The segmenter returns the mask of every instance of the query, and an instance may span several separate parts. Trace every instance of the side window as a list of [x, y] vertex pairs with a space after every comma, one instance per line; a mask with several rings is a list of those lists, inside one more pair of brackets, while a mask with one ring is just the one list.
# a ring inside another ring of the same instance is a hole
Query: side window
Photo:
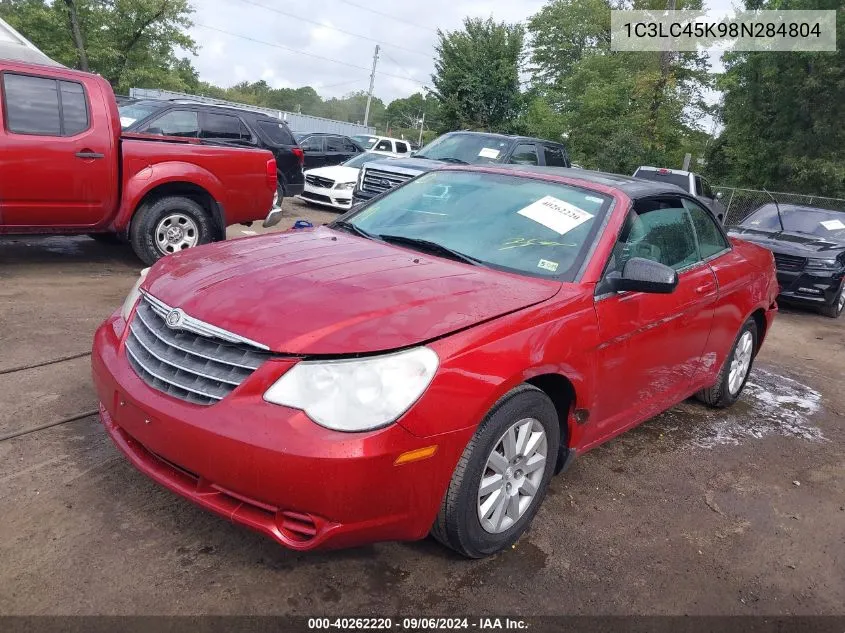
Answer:
[[85, 92], [83, 87], [80, 83], [65, 81], [60, 81], [61, 105], [63, 132], [64, 136], [71, 136], [82, 132], [88, 129], [89, 125], [89, 120], [88, 107]]
[[84, 88], [80, 83], [40, 77], [3, 73], [3, 84], [4, 105], [7, 127], [10, 132], [19, 134], [57, 136], [71, 136], [84, 131], [89, 127], [88, 105]]
[[702, 190], [704, 197], [710, 198], [714, 198], [714, 194], [712, 188], [710, 184], [707, 180], [702, 178], [701, 183], [702, 181]]
[[393, 152], [392, 142], [388, 140], [383, 140], [376, 144], [376, 146], [372, 149], [379, 151], [384, 151]]
[[204, 113], [201, 136], [202, 138], [232, 140], [242, 140], [247, 141], [251, 140], [251, 135], [243, 123], [238, 117], [231, 115], [225, 115], [213, 113]]
[[399, 153], [406, 153], [410, 151], [408, 146], [406, 143], [402, 142], [396, 142], [396, 152]]
[[348, 153], [356, 153], [362, 151], [349, 139], [344, 137], [344, 151]]
[[696, 195], [703, 195], [703, 193], [702, 180], [700, 176], [695, 176], [695, 189]]
[[521, 144], [516, 147], [509, 162], [513, 164], [534, 165], [538, 165], [539, 163], [536, 148], [536, 146], [532, 144]]
[[192, 138], [197, 138], [199, 134], [198, 116], [196, 111], [182, 110], [171, 110], [160, 117], [147, 124], [141, 131], [152, 134], [172, 136]]
[[634, 257], [639, 257], [659, 262], [678, 270], [701, 261], [689, 212], [680, 198], [670, 198], [638, 200], [629, 215], [619, 239], [612, 253], [607, 272], [617, 272], [622, 273], [628, 260]]
[[564, 160], [563, 153], [559, 147], [550, 145], [544, 145], [545, 166], [566, 167], [566, 164]]
[[342, 138], [337, 136], [330, 136], [326, 138], [326, 151], [331, 152], [344, 152], [344, 143]]
[[300, 147], [305, 151], [319, 152], [323, 151], [323, 137], [317, 136], [310, 136], [312, 137], [307, 137], [300, 142]]
[[697, 236], [700, 254], [703, 259], [724, 251], [729, 248], [729, 244], [716, 224], [716, 222], [711, 213], [689, 200], [684, 199], [683, 202], [690, 214], [695, 230]]

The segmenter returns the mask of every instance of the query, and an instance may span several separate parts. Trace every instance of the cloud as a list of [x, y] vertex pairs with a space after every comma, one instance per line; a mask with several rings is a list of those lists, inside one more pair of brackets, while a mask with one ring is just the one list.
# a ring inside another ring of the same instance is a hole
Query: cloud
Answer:
[[[256, 81], [263, 78], [273, 86], [313, 86], [325, 98], [367, 89], [375, 44], [382, 46], [374, 93], [386, 102], [409, 95], [431, 84], [436, 29], [453, 30], [459, 27], [466, 16], [487, 17], [510, 22], [525, 20], [541, 8], [544, 0], [488, 0], [484, 2], [457, 2], [453, 0], [428, 0], [424, 3], [379, 0], [310, 0], [306, 3], [283, 3], [276, 0], [194, 0], [192, 35], [200, 47], [198, 56], [192, 60], [202, 79], [226, 87], [243, 80]], [[369, 7], [372, 11], [356, 8], [353, 4]]]

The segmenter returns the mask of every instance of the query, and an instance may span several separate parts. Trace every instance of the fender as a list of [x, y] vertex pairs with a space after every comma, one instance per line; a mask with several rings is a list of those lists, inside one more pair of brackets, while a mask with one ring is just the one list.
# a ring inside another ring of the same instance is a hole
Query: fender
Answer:
[[198, 186], [207, 191], [218, 204], [225, 206], [226, 193], [221, 181], [211, 172], [194, 164], [180, 161], [167, 161], [145, 167], [129, 178], [124, 184], [122, 200], [119, 210], [110, 227], [116, 232], [126, 231], [134, 214], [143, 198], [153, 189], [166, 183], [186, 183]]

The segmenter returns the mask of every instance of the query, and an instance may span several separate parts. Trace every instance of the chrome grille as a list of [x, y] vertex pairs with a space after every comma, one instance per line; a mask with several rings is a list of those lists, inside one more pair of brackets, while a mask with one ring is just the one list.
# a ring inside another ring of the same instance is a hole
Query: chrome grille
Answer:
[[788, 255], [779, 253], [774, 253], [774, 257], [777, 269], [784, 271], [791, 271], [795, 272], [803, 270], [808, 260], [804, 257]]
[[408, 174], [395, 173], [376, 169], [365, 169], [361, 188], [365, 191], [378, 194], [397, 186], [414, 177]]
[[310, 185], [319, 187], [324, 188], [332, 188], [336, 182], [334, 180], [314, 175], [305, 175], [305, 181]]
[[[216, 334], [217, 328], [204, 324], [214, 335], [202, 334], [182, 329], [171, 329], [165, 322], [165, 316], [161, 314], [164, 304], [145, 294], [139, 302], [130, 324], [130, 333], [126, 340], [126, 352], [129, 363], [141, 379], [154, 389], [194, 404], [212, 405], [229, 394], [258, 368], [271, 354], [250, 344], [223, 340], [222, 336], [227, 335], [231, 339], [239, 338], [232, 333]], [[190, 328], [202, 322], [191, 319]]]

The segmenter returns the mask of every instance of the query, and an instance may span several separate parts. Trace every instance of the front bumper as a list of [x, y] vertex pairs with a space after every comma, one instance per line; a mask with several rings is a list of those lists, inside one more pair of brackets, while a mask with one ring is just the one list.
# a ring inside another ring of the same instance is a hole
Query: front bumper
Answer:
[[798, 303], [817, 306], [833, 304], [843, 283], [843, 271], [836, 272], [812, 271], [790, 271], [778, 270], [777, 275], [779, 286], [779, 299], [791, 303]]
[[[124, 357], [125, 321], [116, 313], [96, 331], [91, 365], [104, 427], [118, 447], [136, 467], [163, 486], [232, 521], [261, 532], [287, 547], [299, 550], [353, 546], [381, 540], [415, 540], [427, 536], [458, 459], [473, 429], [425, 438], [415, 436], [399, 424], [367, 433], [341, 433], [320, 427], [300, 411], [263, 402], [262, 394], [294, 361], [268, 361], [221, 402], [209, 407], [191, 404], [154, 390], [139, 378]], [[399, 454], [437, 444], [437, 452], [428, 459], [395, 466]]]
[[340, 190], [333, 188], [316, 187], [306, 182], [302, 193], [296, 196], [308, 202], [342, 210], [349, 210], [352, 206], [352, 189]]

